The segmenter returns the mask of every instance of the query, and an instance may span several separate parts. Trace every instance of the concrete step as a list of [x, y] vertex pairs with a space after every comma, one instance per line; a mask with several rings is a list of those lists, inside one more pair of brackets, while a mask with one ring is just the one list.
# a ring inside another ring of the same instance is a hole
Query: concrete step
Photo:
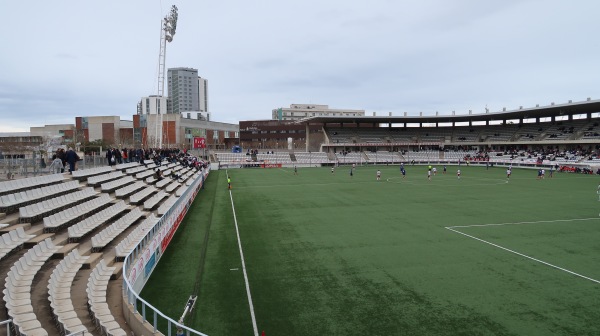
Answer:
[[25, 248], [30, 248], [42, 241], [48, 238], [50, 238], [54, 236], [54, 234], [52, 233], [45, 233], [47, 234], [42, 234], [33, 238], [23, 244]]
[[29, 223], [16, 224], [6, 223], [2, 223], [4, 224], [8, 224], [10, 225], [1, 229], [0, 230], [0, 235], [4, 233], [6, 233], [16, 229], [20, 227], [22, 227], [26, 232], [31, 228], [31, 224]]
[[113, 274], [110, 279], [112, 280], [116, 280], [120, 278], [122, 273], [123, 263], [121, 262], [116, 262], [110, 267], [115, 267], [115, 269], [113, 272]]
[[90, 269], [95, 267], [102, 257], [103, 255], [103, 253], [91, 253], [85, 263], [83, 263], [82, 269]]

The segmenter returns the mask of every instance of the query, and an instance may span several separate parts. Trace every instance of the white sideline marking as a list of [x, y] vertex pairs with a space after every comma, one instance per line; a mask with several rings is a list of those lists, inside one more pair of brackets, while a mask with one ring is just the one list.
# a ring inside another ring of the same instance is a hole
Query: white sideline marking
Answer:
[[505, 223], [483, 224], [479, 224], [459, 226], [452, 226], [446, 227], [447, 229], [456, 228], [480, 227], [491, 226], [515, 225], [543, 223], [568, 222], [573, 221], [578, 221], [599, 220], [600, 218], [600, 217], [595, 217], [593, 218], [568, 219], [555, 220], [535, 221], [516, 222], [510, 223]]
[[234, 268], [230, 269], [230, 271], [236, 271], [240, 269], [238, 268]]
[[[255, 336], [259, 335], [256, 321], [252, 299], [248, 279], [241, 242], [237, 220], [234, 204], [232, 196], [231, 190], [229, 190], [230, 197], [234, 219], [239, 250], [241, 258], [242, 268], [249, 305], [253, 327], [254, 333]], [[226, 169], [226, 176], [228, 177], [228, 172]]]
[[[455, 226], [451, 227], [446, 227], [444, 228], [454, 232], [487, 244], [506, 251], [523, 257], [545, 265], [568, 273], [596, 283], [600, 284], [600, 280], [597, 280], [583, 275], [572, 271], [532, 257], [516, 251], [507, 248], [476, 237], [459, 231], [454, 229], [458, 227], [470, 227], [468, 226]], [[532, 223], [537, 223], [535, 222], [522, 222], [519, 224]], [[573, 221], [571, 220], [558, 220], [554, 222], [562, 221]], [[554, 221], [538, 221], [541, 222], [552, 222]], [[586, 219], [574, 219], [577, 220], [588, 220]], [[507, 224], [511, 224], [509, 223], [505, 223], [501, 225]], [[592, 219], [598, 219], [597, 217]], [[486, 226], [484, 225], [478, 225], [481, 226]]]
[[[349, 182], [335, 182], [333, 183], [324, 183], [302, 184], [287, 184], [261, 185], [243, 186], [239, 186], [235, 188], [238, 189], [243, 189], [260, 188], [283, 187], [287, 188], [292, 187], [296, 187], [317, 186], [340, 185], [348, 185]], [[353, 184], [366, 183], [379, 183], [379, 181], [371, 180], [373, 181], [365, 181], [353, 182]]]

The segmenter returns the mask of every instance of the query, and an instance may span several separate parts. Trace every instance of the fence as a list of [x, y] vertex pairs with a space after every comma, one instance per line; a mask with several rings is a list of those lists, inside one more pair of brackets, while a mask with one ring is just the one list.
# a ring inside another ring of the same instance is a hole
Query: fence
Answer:
[[[17, 178], [23, 178], [49, 174], [52, 173], [49, 168], [51, 161], [37, 155], [32, 155], [31, 157], [25, 158], [6, 158], [0, 159], [0, 180], [7, 180]], [[88, 169], [108, 165], [108, 162], [105, 156], [95, 155], [86, 155], [81, 160], [76, 163], [76, 169]], [[68, 163], [65, 169], [65, 171], [68, 171]]]

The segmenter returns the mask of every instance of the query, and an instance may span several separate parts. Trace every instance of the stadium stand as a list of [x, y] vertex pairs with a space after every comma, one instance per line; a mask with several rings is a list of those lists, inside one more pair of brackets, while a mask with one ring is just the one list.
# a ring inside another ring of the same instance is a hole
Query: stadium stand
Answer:
[[47, 331], [43, 329], [34, 312], [31, 297], [31, 287], [35, 276], [44, 264], [61, 246], [55, 246], [49, 238], [39, 244], [41, 250], [30, 249], [13, 265], [8, 273], [5, 281], [6, 287], [3, 291], [8, 315], [13, 319], [13, 323], [21, 335], [48, 335]]
[[79, 219], [90, 213], [103, 209], [110, 204], [111, 198], [106, 194], [102, 194], [101, 196], [73, 207], [43, 218], [44, 228], [44, 232], [54, 232]]
[[17, 191], [30, 189], [34, 188], [38, 188], [43, 186], [52, 184], [62, 182], [65, 178], [63, 174], [52, 174], [43, 176], [20, 179], [6, 181], [0, 182], [0, 196], [9, 193], [13, 193]]
[[112, 172], [113, 170], [114, 169], [110, 166], [106, 166], [108, 167], [90, 168], [92, 169], [78, 170], [73, 172], [72, 175], [73, 178], [79, 180], [84, 180], [88, 178], [93, 176]]
[[115, 171], [117, 172], [113, 172], [106, 174], [98, 175], [90, 177], [87, 180], [87, 184], [90, 185], [94, 186], [120, 178], [124, 176], [124, 174], [120, 171]]
[[79, 251], [76, 247], [59, 263], [52, 273], [48, 284], [49, 300], [53, 315], [59, 329], [63, 335], [84, 331], [89, 332], [83, 324], [75, 312], [71, 298], [71, 290], [72, 284], [77, 273], [84, 263], [89, 257], [80, 255]]
[[[2, 218], [6, 218], [8, 224], [0, 224], [0, 265], [8, 264], [1, 307], [6, 309], [7, 316], [11, 319], [10, 330], [20, 335], [64, 335], [85, 330], [85, 334], [130, 335], [117, 320], [123, 321], [122, 315], [114, 315], [113, 308], [106, 306], [107, 298], [108, 279], [121, 275], [121, 264], [108, 265], [101, 256], [106, 253], [111, 260], [115, 258], [118, 244], [126, 242], [136, 243], [135, 237], [141, 237], [159, 220], [155, 216], [158, 210], [142, 211], [144, 206], [149, 209], [161, 208], [166, 212], [174, 203], [163, 201], [169, 197], [176, 199], [175, 191], [182, 184], [167, 177], [155, 183], [162, 188], [161, 192], [143, 181], [136, 180], [133, 174], [122, 174], [129, 169], [140, 169], [137, 174], [152, 170], [155, 161], [147, 160], [144, 166], [137, 163], [122, 164], [115, 167], [104, 167], [79, 170], [72, 174], [55, 174], [0, 182], [0, 209]], [[104, 288], [92, 286], [86, 300], [90, 305], [90, 317], [84, 317], [77, 313], [76, 299], [71, 291], [78, 276], [89, 274], [82, 270], [92, 265], [99, 265], [86, 281], [93, 281]], [[49, 304], [47, 312], [53, 321], [52, 325], [48, 324], [43, 311], [31, 303], [37, 291], [32, 290], [33, 278], [48, 269], [46, 299]], [[178, 170], [182, 175], [179, 181], [191, 184], [199, 175], [198, 170], [178, 163], [165, 161], [158, 167], [165, 175]], [[125, 257], [126, 244], [120, 244], [121, 259]], [[139, 234], [124, 236], [130, 230]], [[153, 198], [142, 201], [157, 191]], [[49, 259], [63, 259], [58, 263]], [[91, 186], [82, 189], [83, 183]], [[148, 217], [144, 222], [139, 220], [143, 217]], [[90, 330], [90, 321], [95, 324]], [[121, 200], [115, 201], [120, 196]]]
[[88, 282], [86, 289], [86, 293], [88, 298], [88, 306], [91, 316], [104, 335], [119, 336], [127, 336], [127, 334], [115, 320], [111, 312], [107, 303], [107, 289], [109, 281], [115, 270], [115, 267], [108, 267], [103, 258], [93, 270]]
[[128, 185], [136, 181], [132, 176], [124, 176], [124, 177], [108, 182], [103, 183], [101, 184], [101, 188], [102, 192], [111, 192], [120, 187]]
[[144, 237], [147, 230], [152, 227], [158, 222], [158, 218], [156, 218], [153, 213], [147, 218], [132, 232], [116, 246], [115, 251], [115, 257], [117, 261], [122, 261], [137, 245]]
[[126, 203], [122, 200], [115, 204], [114, 204], [103, 210], [95, 213], [91, 216], [86, 218], [79, 222], [69, 227], [68, 228], [68, 236], [70, 242], [75, 242], [98, 227], [104, 224], [112, 218], [119, 215], [119, 214], [127, 209]]
[[139, 181], [137, 182], [118, 189], [115, 192], [115, 197], [118, 198], [124, 198], [135, 192], [140, 189], [145, 187], [146, 185], [143, 181]]
[[1, 259], [14, 250], [22, 247], [22, 245], [30, 239], [35, 237], [35, 235], [29, 235], [25, 233], [23, 227], [17, 227], [16, 229], [4, 234], [0, 237], [0, 241], [2, 244], [0, 247], [0, 259]]
[[105, 247], [119, 235], [145, 214], [138, 208], [140, 207], [136, 207], [124, 216], [120, 218], [99, 233], [92, 237], [92, 251], [96, 252], [101, 250]]
[[39, 188], [30, 189], [23, 191], [7, 194], [0, 196], [0, 212], [9, 213], [16, 211], [16, 209], [41, 200], [47, 199], [53, 196], [61, 195], [78, 189], [80, 185], [77, 181], [68, 181], [70, 182], [54, 184]]
[[89, 187], [80, 191], [74, 192], [33, 204], [19, 208], [20, 221], [25, 222], [30, 222], [40, 218], [57, 212], [69, 206], [75, 205], [96, 196], [98, 193], [93, 188]]

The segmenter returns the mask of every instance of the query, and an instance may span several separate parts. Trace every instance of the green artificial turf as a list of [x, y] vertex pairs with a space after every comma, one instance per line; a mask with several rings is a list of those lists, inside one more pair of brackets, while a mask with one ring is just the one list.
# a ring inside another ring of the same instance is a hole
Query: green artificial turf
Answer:
[[[199, 292], [197, 310], [185, 323], [209, 335], [254, 335], [225, 173], [232, 177], [232, 191], [258, 330], [271, 335], [600, 335], [599, 265], [600, 245], [598, 197], [595, 192], [599, 177], [559, 173], [538, 181], [534, 170], [514, 169], [510, 182], [506, 182], [505, 168], [461, 167], [461, 180], [456, 177], [457, 166], [449, 166], [446, 175], [438, 165], [438, 175], [427, 181], [427, 166], [406, 166], [407, 176], [403, 180], [398, 166], [359, 166], [350, 177], [350, 167], [338, 167], [332, 175], [330, 168], [300, 168], [295, 176], [292, 169], [241, 169], [211, 172], [205, 190], [200, 192], [190, 212], [142, 293], [143, 297], [170, 316], [178, 319], [191, 292]], [[382, 171], [382, 181], [376, 181], [376, 169]]]

